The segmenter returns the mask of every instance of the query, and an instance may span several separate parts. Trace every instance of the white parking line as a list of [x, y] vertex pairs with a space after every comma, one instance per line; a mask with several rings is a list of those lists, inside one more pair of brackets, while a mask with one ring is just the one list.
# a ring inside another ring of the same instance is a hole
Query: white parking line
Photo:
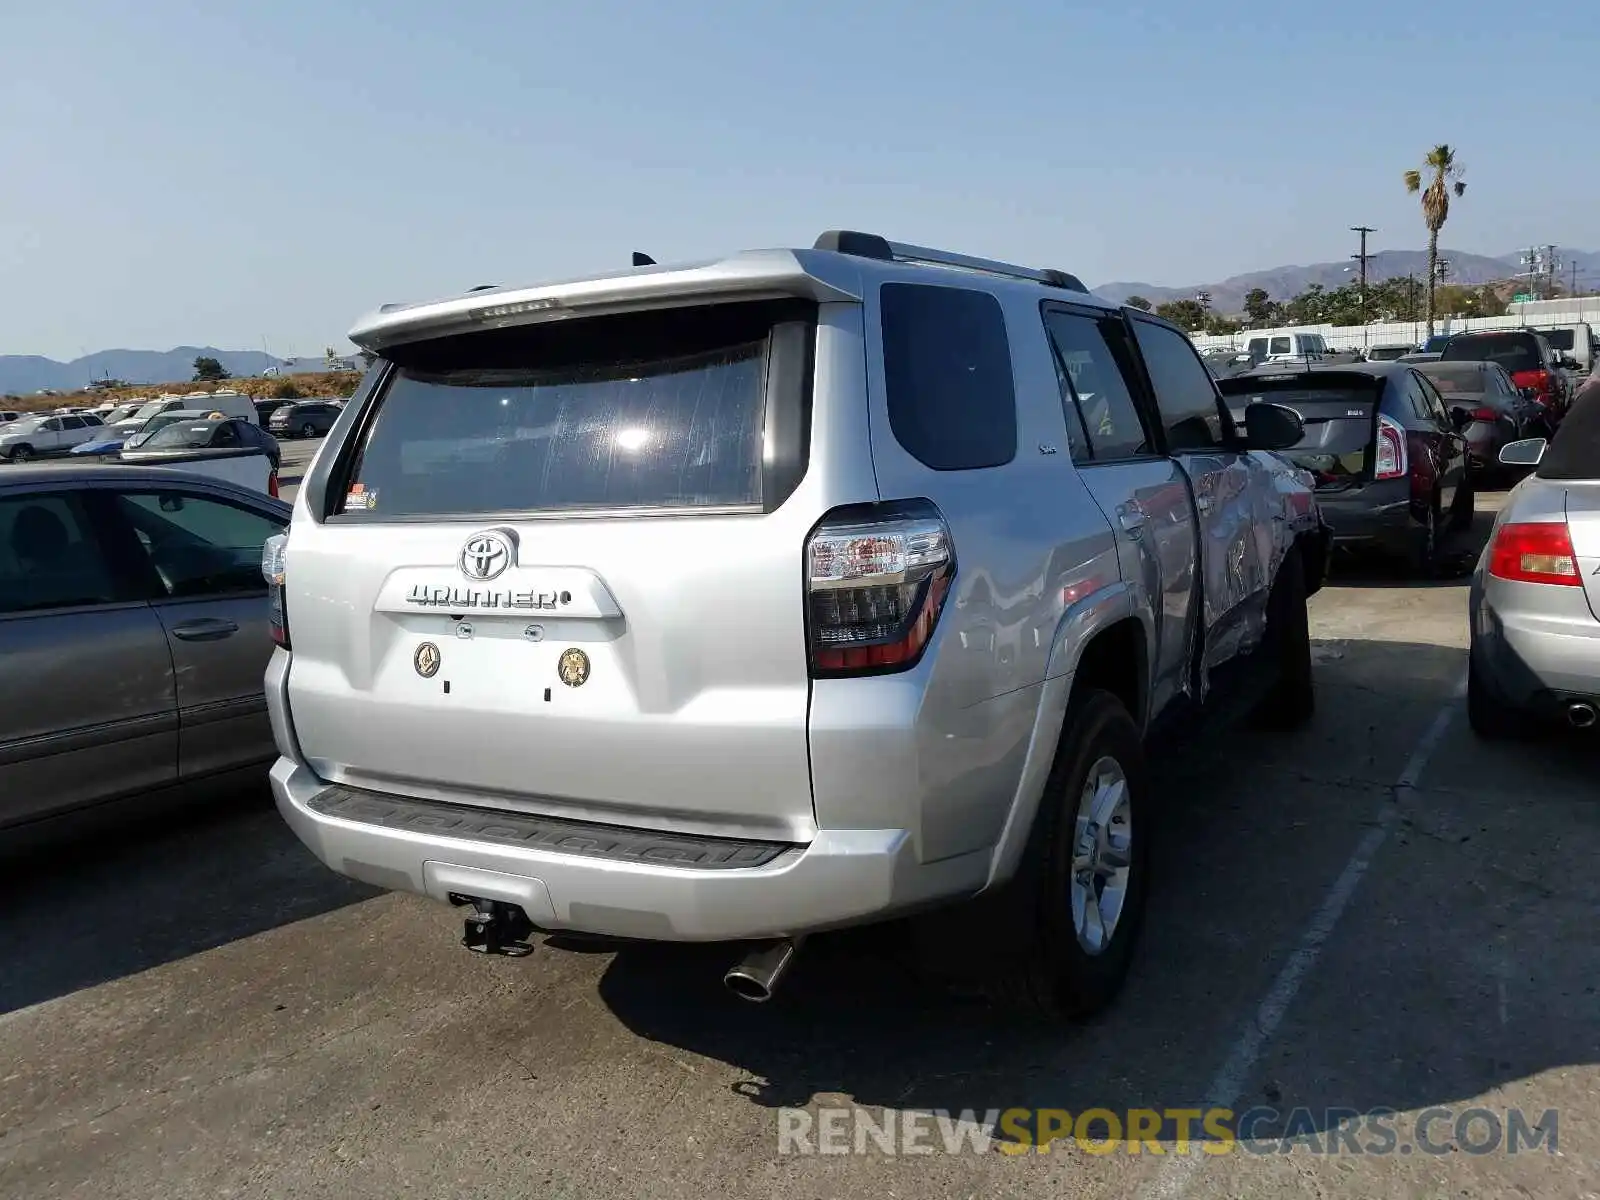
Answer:
[[[1207, 1108], [1230, 1108], [1239, 1098], [1262, 1053], [1286, 1015], [1291, 1004], [1399, 814], [1400, 807], [1414, 789], [1455, 714], [1466, 685], [1464, 676], [1415, 746], [1397, 780], [1394, 801], [1385, 803], [1316, 911], [1295, 948], [1209, 1086], [1204, 1103]], [[1196, 1145], [1187, 1156], [1169, 1156], [1144, 1195], [1169, 1200], [1183, 1194], [1203, 1155]]]

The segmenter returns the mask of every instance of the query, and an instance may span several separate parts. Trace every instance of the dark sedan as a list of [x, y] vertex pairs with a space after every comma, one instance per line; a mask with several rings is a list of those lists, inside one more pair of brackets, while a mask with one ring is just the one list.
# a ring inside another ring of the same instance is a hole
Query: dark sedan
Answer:
[[1475, 473], [1486, 473], [1497, 468], [1499, 451], [1505, 444], [1526, 437], [1551, 437], [1554, 424], [1532, 388], [1519, 388], [1505, 369], [1497, 363], [1486, 361], [1438, 361], [1420, 364], [1416, 368], [1435, 385], [1451, 412], [1468, 444], [1469, 469]]
[[1333, 531], [1335, 546], [1368, 546], [1407, 556], [1420, 576], [1434, 573], [1444, 533], [1469, 526], [1474, 512], [1474, 493], [1466, 477], [1466, 442], [1432, 383], [1413, 366], [1399, 362], [1268, 366], [1217, 383], [1240, 426], [1249, 405], [1268, 401], [1297, 411], [1305, 426], [1301, 442], [1283, 455], [1314, 476], [1317, 502]]

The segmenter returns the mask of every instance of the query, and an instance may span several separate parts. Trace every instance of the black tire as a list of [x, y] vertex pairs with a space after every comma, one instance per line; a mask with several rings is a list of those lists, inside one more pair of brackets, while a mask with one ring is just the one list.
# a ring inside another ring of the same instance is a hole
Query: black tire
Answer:
[[1510, 706], [1481, 672], [1476, 661], [1469, 653], [1469, 666], [1467, 690], [1467, 706], [1469, 726], [1478, 738], [1488, 741], [1506, 740], [1525, 736], [1528, 732], [1528, 722], [1521, 712]]
[[1301, 728], [1311, 720], [1315, 710], [1315, 693], [1303, 557], [1293, 548], [1280, 567], [1268, 597], [1265, 640], [1261, 650], [1275, 666], [1277, 677], [1253, 715], [1254, 723], [1262, 728], [1284, 731]]
[[1439, 564], [1439, 514], [1437, 500], [1430, 504], [1424, 523], [1420, 523], [1411, 532], [1412, 541], [1409, 558], [1412, 573], [1423, 579], [1433, 579], [1437, 573]]
[[[1141, 734], [1121, 702], [1109, 692], [1091, 689], [1074, 698], [1067, 714], [1056, 762], [1046, 786], [1019, 877], [1009, 885], [1008, 908], [1022, 924], [1023, 940], [1016, 953], [998, 965], [988, 990], [997, 997], [1054, 1019], [1083, 1020], [1104, 1008], [1116, 997], [1127, 975], [1143, 921], [1148, 890], [1149, 850], [1153, 813]], [[1129, 868], [1123, 901], [1108, 941], [1095, 953], [1085, 948], [1075, 927], [1071, 897], [1079, 799], [1089, 783], [1090, 770], [1106, 758], [1114, 761], [1123, 775], [1128, 803], [1123, 829], [1129, 833], [1125, 856]]]
[[30, 461], [34, 456], [33, 450], [31, 446], [25, 443], [13, 447], [9, 455], [10, 461], [19, 463]]
[[316, 436], [316, 428], [314, 424], [310, 422], [306, 422], [301, 426], [300, 433], [301, 436], [308, 439]]
[[1453, 532], [1462, 532], [1470, 528], [1475, 517], [1476, 481], [1470, 474], [1464, 474], [1463, 480], [1458, 486], [1453, 500], [1450, 514], [1449, 529]]

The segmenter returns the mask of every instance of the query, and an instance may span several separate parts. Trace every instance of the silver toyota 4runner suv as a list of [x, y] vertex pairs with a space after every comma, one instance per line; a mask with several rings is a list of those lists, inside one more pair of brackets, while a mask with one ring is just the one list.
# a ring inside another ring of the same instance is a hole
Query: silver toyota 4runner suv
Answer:
[[754, 251], [691, 266], [655, 266], [549, 286], [480, 289], [435, 303], [384, 306], [350, 334], [375, 360], [305, 477], [288, 532], [264, 556], [277, 616], [266, 690], [280, 757], [270, 774], [278, 808], [297, 835], [336, 872], [465, 907], [470, 948], [524, 954], [535, 929], [631, 939], [747, 942], [726, 980], [743, 997], [766, 999], [807, 933], [917, 913], [922, 928], [979, 919], [995, 952], [985, 977], [1057, 1014], [1085, 1015], [1109, 1001], [1126, 974], [1146, 895], [1153, 806], [1144, 749], [1169, 719], [1229, 706], [1281, 727], [1305, 722], [1314, 708], [1306, 600], [1322, 583], [1329, 542], [1306, 475], [1276, 455], [1304, 433], [1294, 411], [1261, 403], [1238, 430], [1191, 343], [1174, 325], [1090, 295], [1077, 278], [834, 231], [808, 249]]

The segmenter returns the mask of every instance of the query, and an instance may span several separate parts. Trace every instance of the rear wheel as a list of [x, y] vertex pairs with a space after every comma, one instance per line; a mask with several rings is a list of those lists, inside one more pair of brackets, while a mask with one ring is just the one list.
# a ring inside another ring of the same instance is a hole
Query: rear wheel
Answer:
[[1056, 1018], [1083, 1019], [1102, 1009], [1116, 996], [1127, 974], [1145, 910], [1152, 814], [1140, 731], [1119, 700], [1106, 691], [1091, 690], [1075, 699], [1068, 711], [1060, 752], [1044, 794], [1021, 873], [1012, 886], [1012, 899], [1028, 932], [1016, 958], [1002, 969], [997, 983], [1001, 996]]
[[1310, 721], [1316, 708], [1304, 567], [1299, 550], [1291, 550], [1280, 567], [1268, 598], [1265, 640], [1262, 650], [1275, 669], [1276, 679], [1254, 714], [1256, 724], [1264, 728], [1287, 730], [1301, 727]]
[[1413, 573], [1423, 578], [1432, 578], [1437, 572], [1439, 557], [1438, 550], [1439, 516], [1437, 498], [1428, 508], [1425, 519], [1412, 531], [1412, 543], [1409, 558]]
[[1517, 737], [1527, 733], [1527, 722], [1523, 715], [1502, 697], [1483, 673], [1469, 652], [1469, 666], [1467, 690], [1467, 707], [1469, 724], [1474, 734], [1484, 740], [1502, 740]]
[[301, 436], [309, 439], [316, 435], [316, 426], [310, 422], [306, 422], [300, 429]]

